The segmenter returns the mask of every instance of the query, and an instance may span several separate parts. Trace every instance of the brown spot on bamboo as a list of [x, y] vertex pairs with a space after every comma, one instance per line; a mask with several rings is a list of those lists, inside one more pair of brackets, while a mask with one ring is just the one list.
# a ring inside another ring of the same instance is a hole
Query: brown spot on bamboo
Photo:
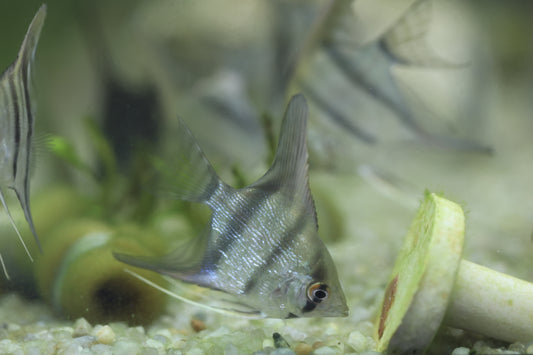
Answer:
[[380, 317], [380, 321], [378, 331], [379, 340], [382, 337], [385, 329], [385, 322], [388, 316], [388, 314], [392, 305], [393, 304], [397, 288], [398, 278], [397, 274], [395, 277], [389, 284], [386, 291], [383, 303], [382, 310]]

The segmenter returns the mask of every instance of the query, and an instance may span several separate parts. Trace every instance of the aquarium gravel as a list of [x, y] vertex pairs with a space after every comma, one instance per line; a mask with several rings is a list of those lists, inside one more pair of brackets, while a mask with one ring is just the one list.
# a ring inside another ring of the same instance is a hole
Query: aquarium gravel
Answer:
[[[0, 315], [3, 320], [0, 331], [0, 354], [171, 354], [295, 354], [337, 354], [369, 351], [374, 343], [370, 336], [372, 325], [366, 322], [358, 326], [359, 330], [353, 330], [342, 336], [337, 335], [342, 331], [335, 322], [315, 322], [304, 327], [300, 327], [281, 320], [251, 321], [202, 313], [176, 305], [174, 311], [181, 313], [172, 315], [172, 310], [152, 325], [147, 327], [129, 327], [124, 323], [113, 323], [105, 325], [91, 325], [83, 318], [72, 321], [60, 321], [51, 315], [48, 307], [38, 302], [28, 302], [15, 294], [2, 296], [0, 300]], [[280, 347], [279, 342], [275, 342], [273, 336], [276, 331], [283, 336], [285, 346]], [[200, 330], [191, 324], [204, 321], [206, 329]]]
[[[269, 354], [273, 355], [292, 354], [302, 355], [311, 354], [373, 354], [372, 325], [366, 321], [360, 322], [354, 327], [349, 325], [349, 321], [319, 321], [299, 320], [295, 323], [281, 320], [271, 320], [253, 321], [206, 314], [174, 304], [168, 313], [150, 326], [129, 327], [124, 323], [112, 323], [105, 325], [92, 325], [82, 318], [72, 321], [60, 321], [51, 315], [48, 307], [40, 302], [29, 302], [14, 294], [0, 297], [0, 354], [40, 355], [51, 354], [112, 354], [123, 355], [144, 354], [148, 355], [167, 354]], [[478, 354], [520, 354], [533, 353], [533, 344], [528, 345], [516, 343], [509, 346], [478, 340], [473, 343], [471, 349], [464, 347], [449, 349], [453, 355], [466, 355], [473, 351]], [[273, 333], [279, 333], [289, 347], [275, 347], [277, 343], [273, 337]], [[190, 323], [194, 320], [205, 322], [206, 328], [197, 332]], [[455, 332], [455, 338], [459, 339], [465, 335], [461, 332]]]

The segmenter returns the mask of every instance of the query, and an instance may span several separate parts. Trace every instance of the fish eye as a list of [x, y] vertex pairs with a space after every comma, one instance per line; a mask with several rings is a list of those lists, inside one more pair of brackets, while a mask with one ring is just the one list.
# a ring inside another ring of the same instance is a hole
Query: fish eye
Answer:
[[325, 284], [320, 282], [317, 282], [310, 284], [307, 289], [307, 296], [309, 300], [315, 303], [319, 303], [327, 299], [329, 294], [329, 287]]

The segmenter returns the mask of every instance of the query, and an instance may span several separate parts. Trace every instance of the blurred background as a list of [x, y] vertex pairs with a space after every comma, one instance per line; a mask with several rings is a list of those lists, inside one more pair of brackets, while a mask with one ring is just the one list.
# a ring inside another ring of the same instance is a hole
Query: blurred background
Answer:
[[[48, 0], [48, 14], [35, 57], [35, 87], [37, 104], [35, 172], [32, 179], [32, 196], [61, 182], [87, 195], [96, 194], [107, 170], [105, 160], [91, 132], [100, 132], [112, 148], [116, 172], [122, 179], [109, 194], [121, 189], [119, 184], [138, 179], [150, 169], [143, 163], [142, 154], [153, 153], [172, 161], [172, 131], [178, 115], [187, 123], [222, 179], [235, 186], [245, 186], [260, 177], [270, 164], [285, 103], [292, 94], [303, 91], [310, 105], [309, 139], [312, 189], [317, 203], [321, 236], [327, 241], [350, 299], [353, 320], [367, 319], [372, 311], [366, 308], [382, 290], [404, 236], [426, 188], [461, 204], [467, 213], [466, 257], [473, 261], [533, 282], [533, 70], [532, 3], [524, 1], [369, 1], [327, 3], [323, 1], [253, 0], [190, 1], [186, 0], [114, 1]], [[0, 68], [6, 68], [13, 60], [40, 1], [0, 1]], [[76, 158], [64, 159], [46, 144], [47, 137], [66, 141]], [[137, 182], [140, 188], [130, 191], [129, 201], [143, 194], [142, 180]]]

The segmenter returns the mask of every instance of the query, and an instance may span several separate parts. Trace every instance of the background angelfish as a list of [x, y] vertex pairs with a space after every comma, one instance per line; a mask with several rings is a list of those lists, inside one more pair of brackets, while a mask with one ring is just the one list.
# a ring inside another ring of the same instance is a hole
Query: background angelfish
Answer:
[[302, 94], [293, 97], [287, 107], [283, 121], [277, 151], [272, 165], [265, 175], [253, 184], [241, 189], [234, 189], [220, 180], [187, 127], [180, 120], [180, 132], [176, 140], [180, 146], [175, 174], [167, 174], [166, 181], [173, 180], [171, 192], [180, 199], [204, 203], [212, 210], [210, 221], [203, 233], [188, 245], [162, 257], [141, 257], [115, 253], [116, 259], [132, 265], [153, 270], [180, 280], [223, 292], [233, 305], [229, 310], [256, 316], [278, 318], [348, 316], [348, 309], [333, 261], [319, 236], [316, 213], [308, 182], [307, 121], [307, 102]]
[[[10, 220], [30, 258], [32, 258], [11, 216], [4, 197], [4, 186], [14, 190], [23, 210], [26, 219], [40, 249], [40, 244], [35, 230], [29, 204], [29, 181], [30, 157], [34, 126], [34, 109], [31, 97], [31, 77], [32, 61], [46, 15], [46, 5], [42, 5], [33, 19], [29, 27], [16, 59], [2, 74], [0, 78], [0, 199]], [[9, 277], [1, 255], [0, 262], [8, 279]]]

